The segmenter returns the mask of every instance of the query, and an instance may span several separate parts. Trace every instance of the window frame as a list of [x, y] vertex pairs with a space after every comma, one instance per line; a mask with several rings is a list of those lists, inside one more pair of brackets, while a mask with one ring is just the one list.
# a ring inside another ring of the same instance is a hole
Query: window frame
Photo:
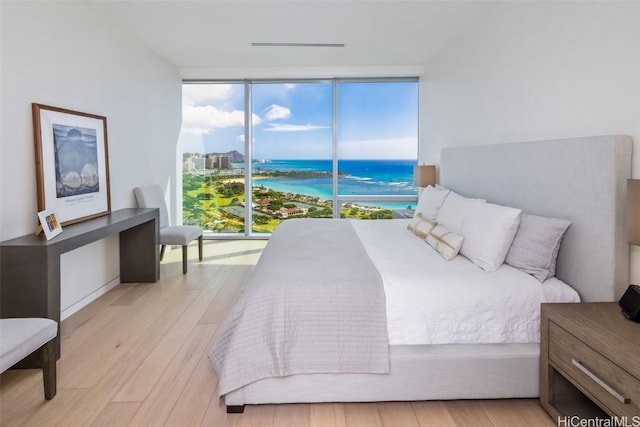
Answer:
[[[256, 79], [183, 79], [181, 84], [242, 84], [244, 88], [244, 148], [245, 152], [244, 177], [245, 194], [244, 233], [215, 233], [205, 230], [204, 239], [264, 239], [269, 237], [271, 233], [258, 233], [252, 231], [253, 209], [247, 207], [253, 204], [253, 189], [252, 185], [253, 169], [252, 155], [253, 149], [253, 133], [252, 88], [253, 84], [318, 83], [332, 83], [332, 196], [333, 218], [340, 218], [340, 207], [346, 203], [381, 202], [399, 202], [416, 203], [419, 195], [341, 195], [338, 191], [338, 112], [338, 100], [339, 92], [338, 87], [340, 83], [375, 83], [398, 82], [413, 82], [417, 83], [416, 111], [419, 119], [419, 76], [412, 77], [340, 78], [300, 78]], [[419, 126], [416, 128], [416, 164], [419, 158], [420, 145]], [[180, 193], [178, 197], [181, 210], [183, 203], [182, 185], [179, 185]]]

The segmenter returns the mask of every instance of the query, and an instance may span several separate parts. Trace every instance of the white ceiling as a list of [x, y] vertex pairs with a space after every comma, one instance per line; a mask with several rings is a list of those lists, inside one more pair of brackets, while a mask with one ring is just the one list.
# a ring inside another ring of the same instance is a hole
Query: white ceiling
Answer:
[[[292, 1], [190, 0], [126, 0], [122, 1], [88, 0], [105, 18], [146, 45], [179, 68], [308, 67], [412, 66], [425, 64], [428, 59], [453, 40], [488, 7], [489, 3], [473, 1], [368, 1], [354, 0], [332, 1], [302, 0]], [[345, 48], [252, 47], [251, 42], [345, 43]]]

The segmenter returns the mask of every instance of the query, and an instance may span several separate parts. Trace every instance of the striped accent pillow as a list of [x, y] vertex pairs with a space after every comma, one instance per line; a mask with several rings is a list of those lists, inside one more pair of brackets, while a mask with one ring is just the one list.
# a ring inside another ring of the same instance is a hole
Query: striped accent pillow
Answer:
[[438, 224], [432, 229], [424, 240], [432, 247], [446, 260], [451, 260], [457, 255], [463, 243], [464, 237], [461, 235], [451, 231], [442, 225]]
[[425, 219], [421, 213], [417, 213], [407, 226], [407, 229], [422, 239], [425, 239], [429, 233], [437, 224], [436, 222]]

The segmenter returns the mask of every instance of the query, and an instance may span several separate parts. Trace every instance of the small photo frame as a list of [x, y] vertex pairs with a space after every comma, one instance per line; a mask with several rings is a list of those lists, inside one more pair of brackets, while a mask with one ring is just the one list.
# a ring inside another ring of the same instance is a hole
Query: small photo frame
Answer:
[[40, 226], [44, 232], [46, 239], [49, 240], [63, 232], [61, 224], [56, 216], [55, 212], [49, 209], [47, 209], [42, 211], [38, 212], [38, 217], [40, 222]]

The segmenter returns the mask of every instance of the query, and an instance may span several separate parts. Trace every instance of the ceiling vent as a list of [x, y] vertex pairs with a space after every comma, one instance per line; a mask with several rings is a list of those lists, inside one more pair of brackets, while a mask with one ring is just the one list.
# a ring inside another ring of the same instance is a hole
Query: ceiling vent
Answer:
[[295, 43], [285, 42], [281, 43], [253, 42], [251, 46], [258, 47], [323, 47], [340, 48], [345, 47], [345, 43]]

